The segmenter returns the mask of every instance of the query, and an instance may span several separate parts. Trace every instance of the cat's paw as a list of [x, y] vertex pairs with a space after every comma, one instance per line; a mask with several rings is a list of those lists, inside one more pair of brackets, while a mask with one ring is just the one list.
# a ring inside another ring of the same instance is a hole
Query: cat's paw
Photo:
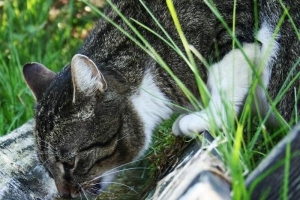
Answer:
[[208, 121], [208, 117], [206, 112], [204, 111], [200, 111], [202, 112], [196, 112], [191, 114], [183, 115], [179, 116], [175, 122], [174, 123], [172, 129], [173, 133], [178, 136], [180, 135], [182, 136], [184, 135], [193, 138], [198, 134], [204, 131], [209, 129], [210, 125]]

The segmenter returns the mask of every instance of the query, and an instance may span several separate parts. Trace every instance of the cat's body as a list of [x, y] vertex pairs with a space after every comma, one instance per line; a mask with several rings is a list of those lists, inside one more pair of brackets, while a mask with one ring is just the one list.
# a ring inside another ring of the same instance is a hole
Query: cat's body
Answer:
[[[112, 177], [111, 170], [140, 156], [150, 143], [152, 130], [164, 119], [168, 119], [175, 109], [169, 102], [181, 105], [188, 105], [188, 101], [174, 80], [145, 52], [105, 20], [101, 20], [86, 40], [78, 55], [74, 56], [70, 65], [68, 65], [57, 75], [36, 63], [27, 64], [24, 68], [25, 79], [37, 98], [36, 115], [36, 141], [41, 160], [47, 167], [54, 178], [61, 197], [77, 197], [82, 189], [97, 194], [104, 189]], [[174, 3], [185, 34], [190, 44], [212, 63], [211, 69], [207, 71], [202, 63], [197, 61], [200, 74], [211, 90], [212, 97], [208, 108], [196, 114], [183, 116], [176, 121], [173, 129], [176, 134], [187, 134], [191, 132], [198, 132], [210, 128], [207, 111], [213, 112], [219, 126], [225, 117], [219, 90], [225, 91], [226, 97], [236, 113], [240, 110], [251, 83], [253, 74], [246, 59], [239, 50], [232, 50], [232, 38], [222, 24], [203, 1], [177, 0]], [[275, 42], [271, 38], [283, 10], [277, 1], [266, 1], [259, 3], [259, 27], [257, 39], [260, 43], [255, 42], [255, 18], [253, 2], [249, 1], [238, 1], [236, 17], [236, 37], [243, 46], [246, 54], [252, 63], [259, 65], [263, 60], [260, 56], [269, 52], [262, 75], [264, 86], [268, 86], [271, 97], [275, 98], [287, 75], [300, 54], [299, 43], [290, 23], [285, 23]], [[149, 41], [170, 67], [174, 73], [195, 95], [199, 96], [197, 85], [193, 74], [182, 58], [162, 41], [151, 33], [136, 25], [145, 38]], [[120, 11], [126, 16], [137, 20], [162, 35], [161, 31], [142, 6], [137, 0], [115, 1]], [[182, 50], [180, 41], [164, 1], [156, 0], [150, 0], [145, 3]], [[293, 87], [278, 105], [278, 109], [287, 120], [291, 117], [295, 102]], [[233, 1], [214, 1], [225, 22], [231, 27], [233, 20]], [[130, 33], [134, 35], [112, 9], [108, 8], [106, 14]], [[262, 91], [258, 86], [257, 93], [261, 101], [262, 113], [270, 109]], [[284, 1], [291, 6], [291, 13], [295, 13], [300, 1]], [[300, 19], [295, 19], [296, 25], [300, 27]], [[299, 80], [293, 85], [299, 90]], [[271, 74], [274, 79], [269, 79]], [[221, 81], [220, 85], [215, 82]], [[287, 54], [290, 59], [286, 59]]]

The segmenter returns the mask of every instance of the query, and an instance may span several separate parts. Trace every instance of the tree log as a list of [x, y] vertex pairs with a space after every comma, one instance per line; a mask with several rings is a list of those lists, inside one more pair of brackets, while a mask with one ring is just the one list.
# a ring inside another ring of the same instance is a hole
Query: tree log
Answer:
[[53, 179], [50, 178], [43, 165], [39, 161], [35, 149], [33, 131], [34, 120], [31, 120], [19, 128], [3, 137], [0, 137], [0, 160], [1, 158], [0, 167], [0, 199], [7, 200], [40, 200], [56, 199], [57, 195], [57, 191]]
[[168, 174], [165, 178], [158, 182], [154, 193], [148, 198], [154, 200], [218, 200], [224, 200], [231, 199], [231, 181], [229, 177], [225, 175], [226, 171], [225, 167], [213, 147], [213, 139], [208, 132], [204, 132], [203, 134], [204, 141], [207, 141], [209, 145], [204, 148], [190, 148], [186, 153], [190, 154], [187, 156], [183, 156], [181, 160], [174, 170]]
[[247, 186], [250, 193], [250, 197], [254, 200], [259, 199], [266, 199], [270, 200], [285, 199], [297, 200], [300, 199], [300, 177], [299, 179], [300, 171], [300, 124], [297, 125], [283, 140], [278, 143], [275, 147], [269, 154], [249, 176], [246, 181]]

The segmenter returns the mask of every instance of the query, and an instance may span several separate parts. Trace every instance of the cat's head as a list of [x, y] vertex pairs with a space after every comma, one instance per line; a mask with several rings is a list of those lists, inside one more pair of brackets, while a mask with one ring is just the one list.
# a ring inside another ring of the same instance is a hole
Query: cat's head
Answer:
[[59, 193], [63, 197], [77, 197], [80, 193], [84, 191], [88, 194], [97, 195], [108, 186], [119, 166], [131, 161], [137, 157], [143, 149], [144, 145], [144, 137], [140, 123], [136, 114], [126, 96], [126, 90], [124, 86], [109, 75], [99, 71], [94, 62], [85, 56], [81, 55], [75, 55], [72, 60], [70, 65], [64, 68], [60, 73], [56, 74], [40, 64], [36, 63], [29, 63], [24, 66], [23, 70], [23, 74], [27, 83], [34, 95], [37, 101], [35, 113], [36, 124], [35, 131], [37, 150], [40, 159], [54, 179]]

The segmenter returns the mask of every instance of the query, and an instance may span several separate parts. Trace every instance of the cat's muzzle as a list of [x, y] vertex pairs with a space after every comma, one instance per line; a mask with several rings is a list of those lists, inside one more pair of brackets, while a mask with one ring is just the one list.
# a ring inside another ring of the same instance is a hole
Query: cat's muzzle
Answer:
[[60, 197], [67, 199], [82, 197], [88, 197], [86, 196], [93, 197], [98, 196], [103, 190], [104, 189], [102, 186], [101, 182], [101, 178], [95, 180], [86, 182], [81, 184], [75, 184], [75, 185], [68, 183], [64, 182], [63, 184], [56, 184], [57, 189]]
[[99, 179], [97, 179], [87, 182], [83, 184], [82, 190], [81, 192], [86, 194], [90, 196], [97, 196], [102, 192], [104, 188], [102, 186], [101, 181], [102, 181], [100, 177]]

